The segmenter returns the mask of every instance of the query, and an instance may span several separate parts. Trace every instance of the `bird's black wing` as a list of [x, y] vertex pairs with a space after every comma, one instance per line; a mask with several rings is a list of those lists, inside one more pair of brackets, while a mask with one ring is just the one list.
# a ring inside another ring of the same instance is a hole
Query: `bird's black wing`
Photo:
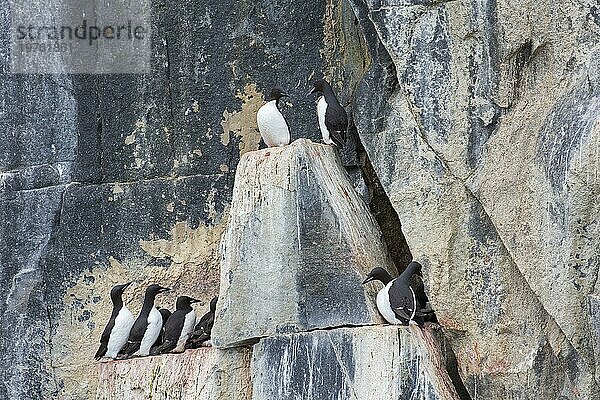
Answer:
[[345, 134], [348, 124], [348, 118], [345, 109], [336, 101], [331, 104], [328, 103], [325, 118], [325, 124], [332, 140], [335, 142], [338, 147], [343, 148], [346, 139]]
[[123, 355], [127, 357], [131, 356], [139, 350], [141, 345], [141, 340], [137, 341], [132, 341], [128, 340], [127, 342], [121, 350], [119, 354]]
[[130, 341], [134, 342], [137, 341], [141, 341], [145, 333], [148, 326], [148, 316], [139, 316], [134, 323], [131, 330], [128, 338], [128, 342]]
[[99, 360], [106, 354], [107, 350], [107, 343], [102, 341], [95, 355], [95, 360]]
[[195, 348], [200, 347], [203, 342], [210, 339], [211, 335], [211, 331], [214, 323], [214, 313], [209, 311], [201, 317], [200, 321], [196, 325], [190, 337], [186, 343], [186, 348]]
[[169, 352], [174, 349], [177, 345], [177, 341], [167, 340], [165, 340], [161, 345], [156, 347], [152, 349], [151, 354], [152, 355], [164, 354]]
[[411, 278], [410, 285], [413, 289], [418, 303], [423, 307], [427, 304], [429, 300], [425, 292], [423, 280], [420, 276], [415, 274]]
[[98, 360], [106, 354], [107, 348], [108, 343], [110, 339], [110, 335], [115, 325], [116, 317], [118, 314], [113, 310], [111, 317], [102, 334], [100, 340], [100, 345], [98, 350], [95, 355], [95, 359]]
[[414, 319], [415, 305], [415, 297], [414, 293], [406, 283], [396, 279], [392, 284], [389, 290], [390, 305], [397, 317], [402, 320], [407, 321], [411, 319], [411, 315]]
[[181, 334], [184, 324], [186, 315], [188, 311], [177, 310], [167, 320], [164, 326], [164, 343], [171, 341], [177, 342]]
[[132, 355], [139, 350], [142, 340], [147, 328], [148, 324], [148, 320], [147, 316], [139, 316], [134, 323], [130, 332], [127, 342], [123, 348], [119, 353], [128, 356]]

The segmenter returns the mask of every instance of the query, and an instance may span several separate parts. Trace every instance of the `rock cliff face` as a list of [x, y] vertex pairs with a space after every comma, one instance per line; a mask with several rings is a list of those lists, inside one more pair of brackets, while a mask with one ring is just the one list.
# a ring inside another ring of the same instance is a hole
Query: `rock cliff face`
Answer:
[[[391, 4], [352, 1], [365, 33], [374, 63], [357, 90], [353, 117], [366, 150], [397, 213], [413, 257], [426, 261], [427, 286], [435, 309], [457, 356], [462, 375], [472, 397], [497, 398], [598, 398], [598, 315], [596, 306], [599, 246], [598, 223], [600, 105], [598, 71], [600, 56], [598, 7], [586, 2], [560, 6], [553, 2], [399, 2]], [[375, 92], [381, 96], [376, 103], [368, 97]]]
[[315, 144], [305, 139], [300, 139], [286, 147], [267, 149], [245, 154], [238, 165], [228, 227], [222, 239], [221, 290], [213, 333], [216, 346], [227, 347], [269, 335], [351, 325], [367, 325], [381, 322], [374, 301], [375, 291], [363, 288], [361, 282], [375, 264], [385, 268], [394, 274], [394, 267], [383, 242], [380, 230], [365, 204], [351, 184], [333, 148], [323, 144]]
[[[423, 262], [426, 286], [466, 390], [460, 398], [600, 399], [598, 371], [600, 364], [599, 212], [600, 114], [600, 6], [591, 0], [560, 4], [550, 0], [412, 1], [341, 0], [280, 3], [231, 1], [153, 4], [151, 73], [147, 75], [10, 75], [10, 8], [8, 0], [0, 0], [0, 218], [0, 230], [0, 399], [94, 398], [99, 373], [91, 358], [109, 311], [108, 289], [117, 282], [137, 281], [124, 298], [137, 312], [144, 285], [157, 280], [174, 288], [175, 294], [160, 299], [161, 305], [172, 305], [177, 294], [186, 292], [208, 301], [219, 288], [219, 243], [230, 217], [234, 172], [242, 154], [260, 146], [254, 116], [267, 89], [278, 83], [293, 95], [284, 112], [290, 122], [292, 137], [318, 138], [314, 104], [303, 96], [309, 77], [324, 73], [352, 113], [351, 140], [340, 156], [357, 189], [369, 200], [391, 254], [382, 255], [386, 265], [413, 257]], [[252, 373], [267, 377], [273, 372], [259, 366], [267, 357], [281, 363], [273, 347], [286, 341], [301, 349], [322, 343], [325, 337], [348, 338], [344, 327], [328, 333], [278, 333], [275, 324], [257, 336], [272, 335], [257, 344]], [[359, 303], [365, 312], [357, 324], [377, 322], [368, 292]], [[307, 323], [295, 314], [292, 332], [347, 323]], [[344, 391], [364, 382], [357, 366], [351, 379], [344, 377]], [[268, 395], [275, 389], [265, 380], [254, 380], [254, 392]], [[368, 265], [352, 262], [340, 274], [363, 272]], [[106, 365], [100, 367], [103, 380], [119, 372]], [[304, 230], [316, 224], [318, 215], [307, 214]], [[260, 339], [247, 336], [226, 339], [230, 344]], [[364, 206], [351, 215], [372, 221]], [[298, 358], [289, 360], [310, 373], [312, 369]], [[204, 365], [197, 355], [185, 353], [190, 362]], [[352, 300], [358, 300], [359, 286], [351, 286]], [[307, 279], [300, 268], [293, 270], [294, 278]], [[359, 167], [363, 167], [368, 187], [364, 187]], [[174, 378], [160, 375], [167, 386]]]

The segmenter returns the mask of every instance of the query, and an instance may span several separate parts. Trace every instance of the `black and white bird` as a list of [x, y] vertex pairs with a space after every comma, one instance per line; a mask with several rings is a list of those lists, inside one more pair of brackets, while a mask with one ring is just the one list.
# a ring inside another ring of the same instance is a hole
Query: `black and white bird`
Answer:
[[178, 296], [176, 304], [176, 311], [170, 316], [165, 325], [164, 330], [164, 337], [163, 344], [158, 347], [157, 351], [162, 354], [170, 352], [179, 353], [184, 351], [186, 342], [194, 328], [196, 316], [191, 304], [200, 301], [187, 296]]
[[346, 139], [345, 135], [348, 124], [348, 118], [346, 112], [337, 99], [330, 85], [325, 81], [321, 79], [313, 82], [313, 88], [308, 94], [317, 93], [321, 95], [317, 104], [317, 113], [319, 125], [323, 140], [326, 144], [335, 145], [342, 149]]
[[154, 306], [155, 297], [159, 294], [171, 290], [171, 289], [155, 284], [151, 284], [146, 290], [143, 305], [139, 315], [136, 320], [131, 330], [126, 344], [121, 352], [125, 357], [136, 356], [145, 356], [149, 355], [150, 348], [155, 343], [161, 332], [162, 324], [162, 318], [161, 314]]
[[166, 322], [171, 315], [172, 315], [171, 311], [165, 308], [158, 308], [159, 313], [161, 314], [162, 320], [162, 326], [161, 331], [159, 336], [155, 342], [152, 346], [150, 350], [150, 355], [156, 355], [160, 354], [158, 350], [159, 347], [163, 344], [164, 338], [164, 330]]
[[396, 324], [407, 325], [411, 320], [422, 326], [425, 319], [431, 311], [427, 309], [427, 305], [422, 303], [424, 294], [417, 294], [415, 290], [409, 285], [412, 274], [422, 266], [417, 262], [413, 260], [398, 278], [393, 279], [387, 271], [382, 268], [377, 267], [371, 271], [363, 282], [363, 284], [375, 280], [381, 281], [385, 286], [378, 292], [376, 300], [377, 308], [384, 318], [391, 324]]
[[215, 296], [210, 302], [209, 311], [201, 317], [199, 321], [196, 325], [187, 342], [185, 346], [190, 349], [195, 348], [201, 347], [206, 342], [210, 340], [211, 336], [211, 331], [214, 323], [216, 308], [218, 297]]
[[113, 305], [111, 316], [101, 336], [99, 348], [95, 355], [96, 361], [103, 357], [112, 358], [116, 358], [119, 352], [126, 343], [131, 329], [134, 323], [135, 319], [133, 315], [127, 307], [123, 304], [122, 295], [125, 290], [133, 282], [114, 286], [111, 290], [110, 295]]
[[257, 122], [259, 130], [264, 141], [269, 147], [278, 147], [287, 145], [290, 141], [290, 137], [289, 128], [285, 119], [278, 108], [280, 98], [287, 96], [281, 88], [275, 87], [272, 90], [268, 100], [257, 112]]

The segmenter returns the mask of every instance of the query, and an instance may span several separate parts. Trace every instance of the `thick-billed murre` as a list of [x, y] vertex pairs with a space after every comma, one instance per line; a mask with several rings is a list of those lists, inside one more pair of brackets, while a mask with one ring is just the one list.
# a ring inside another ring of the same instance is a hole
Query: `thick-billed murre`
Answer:
[[191, 304], [200, 301], [187, 296], [178, 296], [176, 303], [176, 311], [170, 316], [165, 325], [164, 330], [164, 335], [163, 344], [157, 348], [157, 352], [162, 354], [170, 352], [180, 353], [184, 351], [186, 342], [194, 328], [196, 316]]
[[323, 140], [327, 144], [333, 144], [342, 149], [346, 140], [345, 135], [348, 124], [348, 118], [345, 109], [341, 106], [334, 93], [331, 87], [326, 81], [320, 79], [313, 82], [313, 88], [309, 93], [309, 95], [316, 93], [322, 94], [317, 103], [317, 113], [319, 125]]
[[135, 318], [128, 308], [123, 304], [122, 295], [125, 290], [133, 282], [114, 286], [111, 291], [110, 295], [113, 305], [111, 316], [101, 336], [99, 348], [95, 355], [96, 361], [103, 357], [116, 358], [119, 352], [126, 343], [131, 329], [134, 323]]
[[145, 356], [149, 355], [150, 348], [156, 341], [160, 334], [162, 326], [162, 318], [161, 314], [154, 306], [155, 297], [159, 294], [171, 289], [156, 284], [152, 284], [146, 290], [143, 305], [139, 315], [134, 324], [122, 352], [125, 357], [136, 356]]
[[288, 95], [280, 88], [276, 87], [272, 89], [272, 90], [268, 100], [257, 112], [257, 122], [259, 130], [264, 141], [269, 147], [278, 147], [287, 145], [290, 141], [290, 137], [289, 128], [285, 119], [278, 108], [280, 98]]
[[381, 281], [385, 286], [378, 292], [376, 300], [377, 307], [382, 315], [389, 323], [407, 325], [411, 320], [422, 326], [425, 318], [432, 311], [426, 309], [426, 304], [422, 304], [424, 294], [418, 293], [409, 285], [410, 278], [416, 270], [422, 267], [417, 261], [412, 261], [398, 278], [393, 279], [385, 269], [378, 267], [373, 269], [367, 276], [363, 284], [375, 280]]
[[206, 342], [210, 340], [211, 336], [211, 331], [214, 323], [216, 308], [216, 306], [218, 299], [217, 295], [210, 301], [209, 311], [201, 317], [199, 321], [196, 325], [187, 342], [186, 343], [186, 348], [197, 348], [202, 346]]

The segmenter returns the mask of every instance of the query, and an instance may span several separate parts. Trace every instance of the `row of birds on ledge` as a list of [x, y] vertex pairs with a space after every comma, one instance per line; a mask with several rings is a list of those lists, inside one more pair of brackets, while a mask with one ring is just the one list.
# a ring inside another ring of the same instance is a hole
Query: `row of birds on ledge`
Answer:
[[[186, 349], [210, 345], [210, 339], [218, 297], [211, 299], [209, 311], [196, 323], [196, 315], [191, 305], [199, 301], [187, 296], [178, 296], [176, 303], [176, 311], [172, 313], [166, 309], [157, 309], [154, 304], [156, 295], [171, 290], [156, 284], [150, 285], [146, 290], [142, 308], [137, 320], [123, 303], [122, 296], [124, 291], [132, 282], [114, 286], [110, 293], [113, 306], [112, 314], [101, 336], [99, 348], [95, 356], [96, 360], [103, 358], [123, 359], [135, 356], [143, 356], [182, 352]], [[429, 304], [421, 278], [411, 281], [415, 273], [420, 274], [421, 266], [418, 262], [412, 261], [398, 278], [393, 279], [387, 271], [379, 267], [373, 269], [367, 276], [363, 284], [373, 281], [380, 281], [384, 286], [378, 293], [376, 299], [377, 308], [386, 321], [391, 324], [404, 325], [414, 322], [421, 326], [427, 321], [435, 321], [435, 315]]]
[[[337, 99], [330, 85], [325, 80], [317, 80], [313, 82], [313, 87], [308, 95], [316, 94], [320, 95], [317, 105], [317, 114], [320, 129], [324, 143], [342, 148], [345, 142], [345, 135], [348, 124], [348, 118], [346, 112]], [[279, 100], [287, 95], [280, 87], [273, 88], [267, 101], [257, 112], [257, 124], [263, 140], [270, 147], [278, 147], [290, 144], [290, 136], [289, 127], [285, 119], [279, 109]]]
[[176, 310], [172, 314], [168, 309], [155, 307], [155, 299], [157, 295], [172, 290], [157, 284], [149, 285], [145, 292], [142, 309], [136, 319], [130, 311], [124, 304], [122, 298], [123, 292], [130, 286], [132, 282], [114, 286], [111, 290], [110, 295], [113, 305], [111, 316], [101, 336], [100, 345], [95, 355], [96, 361], [102, 358], [123, 359], [135, 356], [143, 356], [164, 354], [169, 352], [180, 353], [187, 349], [210, 345], [210, 338], [218, 298], [214, 297], [210, 302], [209, 310], [196, 324], [196, 314], [191, 305], [200, 301], [188, 296], [179, 296], [176, 301]]

